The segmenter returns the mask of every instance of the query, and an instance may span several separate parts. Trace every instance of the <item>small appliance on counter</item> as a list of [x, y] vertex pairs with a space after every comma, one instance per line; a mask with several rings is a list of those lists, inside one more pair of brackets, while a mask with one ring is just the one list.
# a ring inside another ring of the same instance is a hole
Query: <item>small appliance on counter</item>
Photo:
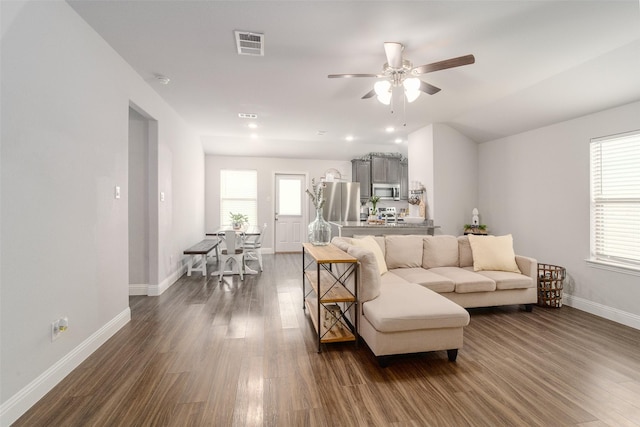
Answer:
[[397, 220], [396, 208], [394, 207], [381, 207], [379, 208], [378, 209], [380, 218], [384, 220], [388, 223], [395, 223]]
[[369, 207], [365, 205], [362, 205], [360, 208], [360, 221], [367, 221], [368, 217], [369, 217]]

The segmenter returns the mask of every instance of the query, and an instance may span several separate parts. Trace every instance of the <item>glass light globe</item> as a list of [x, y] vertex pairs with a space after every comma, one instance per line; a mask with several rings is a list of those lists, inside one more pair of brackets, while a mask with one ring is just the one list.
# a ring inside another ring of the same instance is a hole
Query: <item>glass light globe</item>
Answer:
[[408, 78], [403, 81], [403, 85], [405, 90], [405, 94], [409, 103], [413, 102], [419, 97], [420, 93], [420, 87], [421, 81], [417, 78]]

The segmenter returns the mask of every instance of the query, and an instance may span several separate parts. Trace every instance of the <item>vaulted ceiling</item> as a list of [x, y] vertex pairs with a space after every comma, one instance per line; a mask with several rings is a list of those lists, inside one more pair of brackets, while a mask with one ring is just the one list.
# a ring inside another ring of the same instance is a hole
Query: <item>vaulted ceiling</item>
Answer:
[[[640, 100], [640, 4], [638, 0], [620, 1], [283, 1], [119, 1], [67, 0], [70, 5], [201, 135], [204, 151], [211, 154], [336, 159], [347, 159], [373, 151], [406, 151], [407, 134], [431, 123], [447, 123], [479, 143]], [[377, 81], [371, 78], [327, 79], [329, 73], [380, 73], [386, 60], [383, 45], [386, 40], [405, 44], [404, 57], [419, 65], [468, 54], [475, 54], [476, 64], [425, 74], [421, 78], [443, 90], [434, 95], [423, 94], [413, 103], [393, 102], [393, 109], [373, 99], [360, 99]], [[264, 34], [264, 56], [239, 56], [236, 51], [234, 29]], [[257, 114], [257, 120], [240, 119], [238, 113]], [[165, 86], [154, 76], [163, 74], [172, 80]], [[258, 125], [257, 130], [247, 128], [250, 120]], [[396, 129], [392, 134], [384, 130], [390, 125]], [[353, 135], [354, 141], [345, 141], [347, 135]]]

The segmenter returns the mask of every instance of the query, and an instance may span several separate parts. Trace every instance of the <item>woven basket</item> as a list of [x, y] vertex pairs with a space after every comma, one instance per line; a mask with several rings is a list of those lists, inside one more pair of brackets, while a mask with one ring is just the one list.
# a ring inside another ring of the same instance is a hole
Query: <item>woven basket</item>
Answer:
[[562, 293], [564, 280], [566, 276], [566, 271], [563, 267], [547, 264], [538, 264], [538, 306], [560, 308], [562, 305]]

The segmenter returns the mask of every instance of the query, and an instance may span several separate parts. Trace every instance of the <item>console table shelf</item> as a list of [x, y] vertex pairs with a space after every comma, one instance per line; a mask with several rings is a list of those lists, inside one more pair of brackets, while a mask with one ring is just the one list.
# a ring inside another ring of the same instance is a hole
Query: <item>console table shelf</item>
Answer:
[[[345, 285], [348, 278], [354, 275], [354, 283], [358, 282], [358, 260], [331, 244], [326, 246], [315, 246], [309, 243], [304, 243], [302, 252], [303, 270], [303, 309], [307, 309], [313, 325], [317, 333], [319, 353], [323, 343], [353, 341], [357, 342], [358, 320], [356, 315], [353, 326], [347, 321], [346, 312], [353, 308], [357, 309], [357, 285], [352, 293]], [[334, 270], [334, 264], [349, 264], [339, 273]]]

